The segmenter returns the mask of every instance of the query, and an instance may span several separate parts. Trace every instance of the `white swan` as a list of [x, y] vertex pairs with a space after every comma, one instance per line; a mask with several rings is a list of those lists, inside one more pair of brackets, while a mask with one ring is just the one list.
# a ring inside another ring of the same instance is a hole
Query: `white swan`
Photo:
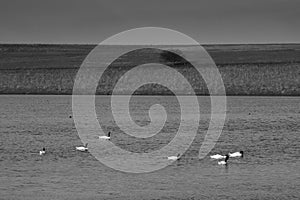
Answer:
[[168, 160], [172, 160], [175, 161], [179, 159], [180, 155], [179, 153], [177, 156], [171, 156], [167, 157]]
[[40, 152], [39, 150], [39, 155], [42, 155], [46, 153], [45, 148], [43, 148]]
[[110, 138], [111, 133], [109, 131], [107, 136], [99, 136], [99, 139], [108, 140], [110, 140], [111, 136]]
[[226, 155], [225, 158], [226, 159], [222, 161], [218, 161], [218, 165], [227, 165], [227, 162], [229, 158], [229, 155]]
[[211, 155], [210, 158], [213, 159], [223, 159], [227, 157], [219, 154], [215, 154], [217, 155]]
[[244, 152], [243, 151], [239, 151], [241, 152], [229, 153], [230, 158], [231, 157], [243, 157]]
[[85, 146], [82, 146], [76, 147], [76, 150], [81, 151], [87, 151], [88, 149], [87, 145], [88, 147], [88, 143], [86, 143]]

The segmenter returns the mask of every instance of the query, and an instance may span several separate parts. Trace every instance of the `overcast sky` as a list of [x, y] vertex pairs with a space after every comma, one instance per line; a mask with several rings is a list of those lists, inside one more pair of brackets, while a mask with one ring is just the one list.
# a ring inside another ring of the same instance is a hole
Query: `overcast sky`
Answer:
[[110, 36], [123, 31], [134, 28], [148, 26], [155, 26], [168, 28], [176, 30], [186, 34], [192, 37], [202, 44], [217, 43], [300, 43], [300, 0], [209, 0], [205, 1], [201, 0], [146, 0], [109, 0], [105, 1], [97, 0], [0, 0], [0, 43], [98, 43]]

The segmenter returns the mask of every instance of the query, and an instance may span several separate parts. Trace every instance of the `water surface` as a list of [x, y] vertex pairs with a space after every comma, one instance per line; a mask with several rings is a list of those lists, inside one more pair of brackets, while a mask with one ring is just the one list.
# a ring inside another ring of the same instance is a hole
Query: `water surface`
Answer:
[[[0, 148], [0, 196], [4, 199], [148, 199], [209, 199], [213, 198], [224, 199], [298, 199], [300, 182], [299, 141], [300, 119], [300, 97], [228, 97], [227, 117], [223, 132], [211, 153], [220, 153], [224, 154], [229, 152], [243, 150], [246, 156], [242, 159], [230, 159], [227, 167], [222, 167], [207, 157], [201, 160], [197, 159], [199, 150], [209, 121], [209, 97], [199, 97], [201, 113], [201, 119], [197, 135], [192, 145], [180, 160], [161, 170], [145, 174], [129, 174], [113, 170], [100, 163], [89, 153], [75, 151], [75, 147], [82, 144], [75, 127], [73, 119], [68, 117], [72, 114], [72, 96], [35, 96], [1, 95], [0, 120], [1, 133]], [[172, 97], [137, 96], [132, 99], [131, 108], [132, 117], [138, 125], [145, 125], [149, 123], [148, 109], [152, 104], [159, 103], [165, 106], [168, 116], [165, 126], [158, 135], [146, 141], [146, 143], [128, 137], [117, 128], [110, 116], [106, 114], [108, 97], [98, 97], [96, 105], [99, 121], [105, 131], [113, 131], [112, 141], [117, 145], [128, 150], [138, 152], [145, 152], [158, 149], [167, 144], [175, 134], [179, 124], [180, 112], [176, 99]], [[43, 147], [47, 147], [47, 154], [39, 157], [38, 152]]]

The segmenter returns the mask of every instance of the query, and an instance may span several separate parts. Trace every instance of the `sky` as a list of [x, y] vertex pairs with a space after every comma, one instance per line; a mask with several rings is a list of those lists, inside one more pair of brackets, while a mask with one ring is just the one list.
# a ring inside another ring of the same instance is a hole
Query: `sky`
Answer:
[[294, 0], [174, 0], [109, 0], [105, 1], [97, 0], [0, 0], [0, 43], [52, 43], [91, 44], [97, 44], [109, 37], [120, 32], [135, 28], [144, 27], [160, 27], [172, 29], [183, 33], [195, 39], [201, 44], [259, 43], [300, 43], [300, 0]]

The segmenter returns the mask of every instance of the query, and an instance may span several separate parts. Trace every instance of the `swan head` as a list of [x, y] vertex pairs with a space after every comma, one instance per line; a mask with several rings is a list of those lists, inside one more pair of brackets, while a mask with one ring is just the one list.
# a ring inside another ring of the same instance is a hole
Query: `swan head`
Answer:
[[224, 160], [227, 164], [228, 158], [229, 160], [229, 155], [228, 154], [225, 156], [225, 160]]
[[45, 147], [43, 147], [42, 151], [45, 151]]
[[243, 151], [240, 151], [241, 157], [243, 157], [244, 153]]
[[109, 130], [108, 135], [109, 138], [111, 134], [111, 133]]

